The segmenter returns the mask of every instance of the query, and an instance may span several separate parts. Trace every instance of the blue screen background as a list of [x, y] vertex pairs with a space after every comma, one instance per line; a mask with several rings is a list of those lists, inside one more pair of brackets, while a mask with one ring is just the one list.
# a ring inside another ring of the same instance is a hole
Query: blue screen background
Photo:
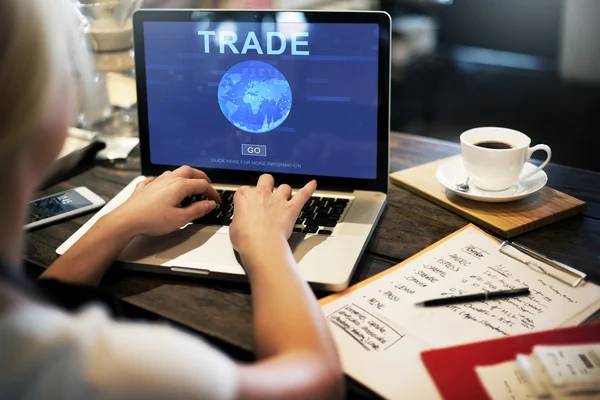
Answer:
[[[248, 31], [255, 32], [263, 50], [262, 55], [250, 49], [246, 54], [233, 54], [226, 46], [224, 55], [220, 53], [218, 43], [211, 36], [209, 54], [205, 53], [204, 38], [196, 32], [224, 29], [219, 23], [172, 22], [144, 22], [147, 93], [151, 160], [154, 164], [189, 165], [194, 167], [371, 179], [376, 178], [377, 154], [378, 58], [379, 31], [377, 24], [278, 24], [276, 30], [257, 23], [227, 23], [227, 30], [233, 27], [238, 34], [237, 49], [241, 51]], [[235, 127], [221, 111], [217, 95], [220, 81], [226, 71], [238, 63], [252, 60], [267, 63], [277, 68], [289, 83], [292, 94], [291, 110], [283, 123], [273, 130], [263, 133], [250, 133]], [[298, 50], [309, 51], [310, 55], [292, 55], [289, 40], [283, 55], [266, 55], [266, 30], [287, 31], [308, 31], [308, 46], [299, 46]], [[242, 144], [266, 145], [267, 157], [242, 155]]]

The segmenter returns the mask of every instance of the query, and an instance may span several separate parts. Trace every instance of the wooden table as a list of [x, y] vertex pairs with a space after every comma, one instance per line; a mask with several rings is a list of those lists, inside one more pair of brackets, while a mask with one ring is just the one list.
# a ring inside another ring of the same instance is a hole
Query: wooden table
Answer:
[[[224, 348], [238, 354], [251, 354], [253, 345], [251, 300], [248, 285], [198, 280], [126, 271], [114, 271], [102, 283], [119, 295], [124, 301], [168, 319], [203, 335]], [[388, 195], [388, 205], [351, 282], [363, 280], [398, 263], [467, 224], [466, 220], [407, 191], [392, 185]], [[600, 283], [600, 174], [558, 165], [548, 165], [549, 186], [589, 202], [585, 213], [520, 236], [516, 240], [538, 251], [582, 270], [596, 283]], [[391, 170], [395, 171], [459, 153], [458, 144], [394, 132], [391, 136]], [[110, 167], [94, 166], [75, 176], [43, 191], [40, 196], [83, 185], [88, 187], [108, 200], [115, 195], [131, 180], [139, 174], [139, 160], [134, 156], [128, 162], [129, 170]], [[89, 215], [27, 234], [24, 258], [30, 264], [46, 267], [56, 258], [54, 250], [88, 219]], [[349, 384], [349, 396], [371, 396], [370, 392], [354, 383]], [[320, 297], [326, 293], [316, 293]]]

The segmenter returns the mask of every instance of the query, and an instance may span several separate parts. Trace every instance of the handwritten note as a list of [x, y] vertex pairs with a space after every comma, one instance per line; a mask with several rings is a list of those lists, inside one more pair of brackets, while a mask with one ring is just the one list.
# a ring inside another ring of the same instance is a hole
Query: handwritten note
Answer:
[[[600, 287], [589, 283], [581, 287], [573, 288], [498, 252], [498, 243], [471, 225], [454, 236], [414, 258], [402, 266], [363, 286], [351, 289], [344, 295], [324, 305], [323, 309], [329, 320], [340, 351], [346, 372], [388, 398], [407, 397], [407, 388], [415, 388], [414, 394], [424, 394], [418, 389], [433, 385], [425, 369], [419, 379], [404, 380], [405, 371], [421, 364], [420, 358], [406, 359], [406, 343], [416, 340], [426, 348], [442, 347], [577, 324], [586, 318], [590, 309], [600, 303]], [[415, 307], [415, 303], [434, 298], [525, 287], [530, 287], [531, 295], [527, 297], [518, 297], [429, 308]], [[381, 370], [393, 368], [397, 371], [396, 378], [386, 383], [377, 377], [365, 379], [365, 370], [374, 368]], [[366, 352], [379, 354], [394, 353], [394, 358], [388, 365], [380, 360], [374, 365], [368, 365], [359, 357]], [[371, 324], [384, 328], [383, 332]]]
[[394, 328], [356, 304], [351, 304], [343, 307], [329, 316], [331, 322], [341, 328], [357, 341], [366, 351], [381, 351], [387, 349], [396, 343], [405, 336], [399, 332]]

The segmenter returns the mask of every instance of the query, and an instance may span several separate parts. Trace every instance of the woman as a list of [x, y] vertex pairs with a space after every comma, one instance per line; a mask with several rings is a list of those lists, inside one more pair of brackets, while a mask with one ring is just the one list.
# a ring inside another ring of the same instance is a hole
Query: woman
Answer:
[[[100, 220], [88, 234], [49, 268], [37, 283], [27, 281], [19, 267], [22, 233], [28, 203], [62, 147], [74, 108], [74, 93], [71, 72], [78, 69], [86, 83], [85, 54], [79, 46], [68, 0], [3, 0], [0, 5], [0, 182], [2, 189], [0, 202], [0, 399], [69, 399], [322, 398], [340, 397], [343, 391], [342, 376], [335, 347], [319, 308], [308, 286], [300, 277], [287, 242], [300, 209], [317, 187], [314, 181], [309, 183], [292, 198], [290, 186], [282, 185], [273, 193], [274, 184], [272, 176], [262, 175], [255, 188], [242, 187], [234, 197], [236, 213], [230, 231], [232, 244], [240, 254], [252, 288], [254, 308], [254, 333], [258, 362], [248, 365], [238, 364], [199, 339], [167, 326], [138, 322], [119, 322], [111, 317], [100, 297], [70, 313], [53, 303], [65, 293], [92, 293], [91, 285], [96, 285], [124, 247], [135, 235], [164, 235], [211, 211], [219, 199], [204, 172], [185, 167], [142, 182], [127, 202]], [[210, 200], [181, 209], [176, 206], [191, 193], [204, 193]]]

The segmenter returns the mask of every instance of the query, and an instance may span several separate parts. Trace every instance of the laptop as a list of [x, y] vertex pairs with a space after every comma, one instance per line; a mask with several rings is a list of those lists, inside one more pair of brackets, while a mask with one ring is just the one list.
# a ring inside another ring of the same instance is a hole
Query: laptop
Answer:
[[[183, 10], [139, 10], [134, 15], [134, 32], [142, 176], [135, 179], [64, 243], [56, 251], [62, 255], [101, 217], [125, 201], [140, 180], [188, 164], [207, 173], [224, 201], [218, 209], [172, 234], [160, 238], [136, 237], [119, 257], [120, 266], [130, 269], [222, 280], [246, 280], [245, 273], [229, 240], [228, 229], [233, 213], [232, 196], [240, 185], [255, 185], [261, 173], [272, 173], [277, 184], [286, 183], [298, 190], [313, 178], [317, 180], [318, 190], [304, 207], [296, 223], [290, 244], [302, 275], [316, 290], [339, 291], [346, 288], [386, 204], [389, 164], [390, 18], [383, 12]], [[184, 201], [184, 205], [199, 200], [202, 196], [192, 196]]]

